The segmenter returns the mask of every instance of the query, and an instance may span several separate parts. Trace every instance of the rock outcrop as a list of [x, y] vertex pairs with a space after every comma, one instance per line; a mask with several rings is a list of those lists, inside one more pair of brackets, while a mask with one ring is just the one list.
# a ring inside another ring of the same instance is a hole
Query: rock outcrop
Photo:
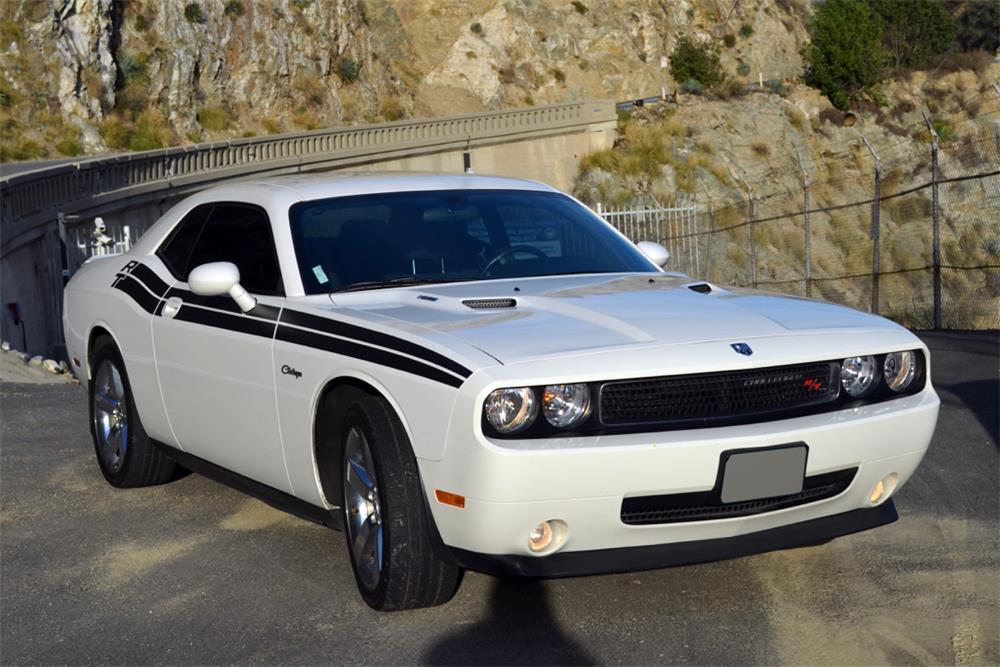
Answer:
[[[724, 67], [737, 79], [780, 79], [801, 74], [798, 47], [805, 38], [806, 3], [801, 0], [762, 0], [734, 3], [711, 0], [587, 0], [583, 2], [522, 2], [518, 0], [200, 0], [9, 0], [2, 6], [4, 90], [9, 90], [7, 110], [35, 140], [44, 155], [58, 152], [50, 145], [75, 127], [82, 131], [82, 151], [124, 150], [346, 123], [530, 105], [593, 97], [627, 99], [651, 95], [676, 85], [659, 63], [681, 32], [716, 40], [749, 26], [754, 36], [740, 37], [722, 53]], [[73, 152], [74, 143], [67, 140], [59, 152]]]

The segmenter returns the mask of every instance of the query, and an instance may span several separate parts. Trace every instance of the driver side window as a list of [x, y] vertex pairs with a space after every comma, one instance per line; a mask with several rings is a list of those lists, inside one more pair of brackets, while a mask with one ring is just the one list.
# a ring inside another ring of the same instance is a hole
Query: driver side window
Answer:
[[233, 262], [239, 269], [241, 285], [249, 292], [261, 295], [282, 296], [284, 292], [269, 220], [265, 211], [257, 206], [238, 203], [215, 203], [197, 207], [183, 219], [170, 237], [157, 253], [178, 279], [186, 281], [190, 271], [201, 264], [223, 261]]

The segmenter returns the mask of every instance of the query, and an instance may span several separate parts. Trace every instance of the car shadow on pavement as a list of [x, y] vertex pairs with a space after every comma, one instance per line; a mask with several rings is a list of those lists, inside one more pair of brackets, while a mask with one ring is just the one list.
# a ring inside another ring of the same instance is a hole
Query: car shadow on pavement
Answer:
[[543, 582], [538, 580], [498, 579], [493, 579], [490, 597], [488, 617], [443, 637], [424, 655], [423, 663], [431, 665], [593, 665], [597, 662], [573, 639], [563, 632], [553, 614]]
[[[981, 424], [993, 442], [994, 446], [1000, 448], [1000, 382], [996, 379], [989, 379], [949, 384], [938, 381], [933, 382], [935, 387], [940, 393], [949, 394], [963, 403]], [[947, 400], [947, 396], [942, 396], [942, 400]]]

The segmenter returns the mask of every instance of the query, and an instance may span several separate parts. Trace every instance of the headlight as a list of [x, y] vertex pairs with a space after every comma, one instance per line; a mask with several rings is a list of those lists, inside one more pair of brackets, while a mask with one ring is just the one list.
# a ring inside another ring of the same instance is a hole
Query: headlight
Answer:
[[912, 383], [916, 374], [916, 355], [911, 350], [902, 352], [894, 352], [887, 355], [884, 361], [883, 374], [884, 379], [889, 388], [897, 392], [906, 390]]
[[543, 391], [542, 404], [542, 411], [547, 421], [553, 426], [559, 428], [567, 428], [578, 424], [589, 416], [591, 408], [591, 401], [589, 387], [585, 384], [563, 384], [546, 386]]
[[538, 403], [533, 390], [527, 386], [518, 388], [505, 388], [495, 390], [488, 395], [484, 405], [484, 412], [486, 420], [498, 433], [507, 434], [518, 432], [530, 426], [534, 421], [538, 412]]
[[871, 392], [877, 384], [877, 364], [875, 358], [869, 355], [843, 359], [841, 373], [841, 382], [843, 387], [851, 397], [860, 398]]

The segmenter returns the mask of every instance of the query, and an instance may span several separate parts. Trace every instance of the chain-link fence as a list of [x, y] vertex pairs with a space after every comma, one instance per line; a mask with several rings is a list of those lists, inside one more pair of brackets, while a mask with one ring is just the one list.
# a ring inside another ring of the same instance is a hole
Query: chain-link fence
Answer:
[[1000, 328], [1000, 114], [994, 113], [938, 131], [928, 126], [910, 131], [899, 143], [871, 147], [860, 134], [839, 153], [826, 155], [819, 166], [803, 165], [797, 156], [776, 156], [774, 162], [786, 161], [789, 171], [740, 175], [735, 169], [737, 189], [724, 202], [703, 196], [683, 231], [663, 212], [662, 224], [633, 227], [602, 210], [604, 216], [633, 239], [661, 241], [674, 253], [668, 268], [720, 284], [763, 289], [821, 299], [884, 315], [913, 328], [979, 329]]

